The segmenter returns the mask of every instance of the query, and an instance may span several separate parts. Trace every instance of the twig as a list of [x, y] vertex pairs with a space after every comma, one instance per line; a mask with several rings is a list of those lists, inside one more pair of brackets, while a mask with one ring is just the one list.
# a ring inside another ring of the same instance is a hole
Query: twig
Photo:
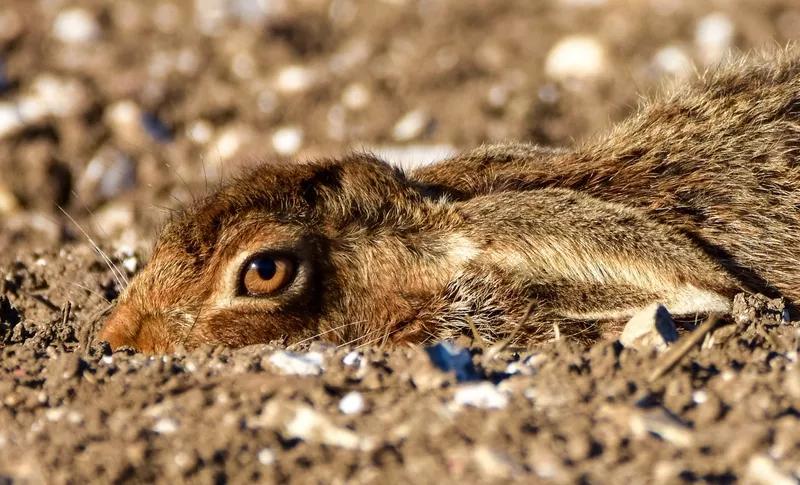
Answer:
[[72, 303], [70, 300], [67, 300], [62, 310], [62, 328], [67, 326], [68, 321], [71, 313]]
[[528, 306], [523, 317], [508, 337], [494, 344], [486, 351], [485, 358], [486, 361], [491, 360], [502, 352], [515, 340], [517, 336], [527, 323], [533, 312], [536, 301], [531, 301]]
[[648, 379], [651, 383], [657, 380], [675, 367], [691, 349], [700, 343], [703, 339], [720, 321], [720, 314], [713, 313], [708, 316], [706, 320], [691, 333], [678, 342], [674, 347], [667, 352], [653, 370]]
[[467, 323], [472, 333], [473, 339], [473, 343], [477, 343], [478, 347], [482, 349], [486, 348], [487, 344], [481, 335], [473, 319], [467, 314], [466, 319]]

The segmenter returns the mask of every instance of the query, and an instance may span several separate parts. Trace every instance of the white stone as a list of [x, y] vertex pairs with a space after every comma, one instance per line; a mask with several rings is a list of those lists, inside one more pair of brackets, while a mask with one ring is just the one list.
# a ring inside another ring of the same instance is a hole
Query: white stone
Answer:
[[99, 24], [91, 13], [84, 9], [75, 7], [67, 9], [59, 13], [55, 19], [53, 26], [53, 36], [64, 43], [85, 43], [95, 40], [99, 37], [101, 32]]
[[349, 429], [337, 426], [324, 416], [307, 406], [300, 406], [296, 410], [293, 418], [284, 426], [289, 436], [312, 442], [317, 442], [347, 449], [355, 449], [368, 450], [374, 447], [372, 440], [360, 436]]
[[718, 63], [731, 48], [734, 40], [735, 27], [728, 16], [720, 12], [716, 12], [705, 16], [698, 23], [695, 32], [695, 42], [699, 51], [699, 55], [704, 64], [708, 65]]
[[229, 159], [238, 153], [244, 145], [252, 140], [253, 136], [253, 132], [246, 127], [234, 125], [222, 129], [212, 143], [208, 146], [208, 157], [214, 160], [224, 161]]
[[282, 68], [278, 73], [275, 80], [275, 86], [278, 91], [287, 94], [294, 94], [304, 92], [310, 88], [314, 81], [314, 74], [312, 70], [304, 66], [296, 65], [293, 65]]
[[296, 154], [302, 146], [304, 135], [302, 128], [291, 126], [277, 128], [272, 137], [272, 141], [273, 147], [278, 154], [285, 156], [290, 156]]
[[361, 393], [355, 391], [351, 391], [342, 398], [339, 403], [339, 410], [344, 414], [350, 415], [359, 414], [362, 412], [365, 406], [365, 401]]
[[363, 357], [361, 353], [354, 350], [345, 355], [342, 360], [343, 364], [352, 367], [360, 367], [363, 361]]
[[60, 78], [50, 75], [42, 75], [33, 80], [32, 87], [32, 93], [46, 108], [47, 113], [54, 116], [62, 117], [80, 114], [89, 104], [89, 94], [87, 90], [80, 81], [73, 79], [66, 79]]
[[407, 113], [397, 121], [393, 129], [393, 136], [396, 141], [409, 141], [420, 136], [428, 125], [431, 120], [427, 112], [421, 109], [416, 109]]
[[116, 149], [107, 146], [101, 148], [88, 163], [78, 182], [79, 191], [82, 195], [109, 199], [117, 196], [136, 185], [136, 167], [132, 159]]
[[682, 48], [675, 46], [668, 46], [659, 50], [654, 57], [653, 62], [657, 68], [661, 71], [677, 77], [686, 77], [693, 71], [693, 63], [689, 56], [684, 51]]
[[594, 37], [579, 35], [564, 37], [549, 51], [545, 63], [545, 72], [551, 78], [559, 80], [580, 79], [585, 80], [599, 77], [606, 71], [607, 67], [606, 51], [602, 44]]
[[507, 365], [505, 372], [512, 375], [517, 374], [528, 375], [532, 375], [536, 373], [538, 367], [547, 360], [547, 356], [543, 354], [533, 354], [520, 361], [512, 362]]
[[66, 417], [68, 422], [74, 425], [78, 425], [82, 423], [83, 423], [83, 418], [84, 420], [82, 413], [79, 412], [75, 410], [72, 410], [67, 413]]
[[702, 390], [697, 390], [692, 393], [692, 399], [696, 404], [700, 404], [705, 403], [708, 399], [708, 394], [706, 391]]
[[138, 259], [134, 256], [123, 258], [122, 263], [123, 268], [129, 273], [135, 273], [138, 268]]
[[272, 465], [275, 461], [275, 453], [271, 449], [267, 448], [263, 448], [258, 452], [257, 457], [258, 460], [262, 465], [267, 466]]
[[142, 114], [140, 108], [134, 101], [128, 100], [123, 100], [115, 103], [108, 107], [106, 113], [106, 118], [110, 123], [115, 131], [126, 131], [128, 130], [137, 132], [141, 131], [140, 124]]
[[25, 124], [16, 105], [10, 102], [0, 103], [0, 139], [14, 134], [24, 127]]
[[281, 373], [287, 375], [299, 375], [303, 376], [318, 375], [322, 373], [323, 367], [323, 355], [318, 352], [298, 353], [286, 351], [277, 351], [268, 358], [268, 362]]
[[508, 397], [490, 382], [485, 381], [480, 383], [468, 384], [464, 384], [458, 387], [454, 395], [454, 403], [460, 406], [470, 406], [485, 409], [502, 409], [506, 407], [508, 403]]
[[636, 436], [641, 438], [650, 434], [654, 434], [666, 441], [680, 448], [686, 448], [691, 446], [694, 442], [694, 436], [691, 429], [685, 424], [674, 417], [661, 407], [649, 410], [636, 410], [631, 414], [629, 423], [632, 433]]
[[197, 120], [189, 125], [187, 129], [187, 135], [195, 144], [204, 145], [210, 141], [214, 134], [214, 128], [212, 124], [205, 120]]
[[764, 454], [759, 454], [751, 457], [748, 463], [746, 473], [746, 477], [749, 483], [764, 485], [797, 485], [798, 479], [783, 471], [778, 467], [776, 461]]
[[361, 83], [352, 83], [346, 87], [342, 95], [342, 103], [349, 109], [355, 111], [359, 111], [367, 107], [367, 106], [371, 100], [371, 92]]
[[671, 343], [678, 339], [677, 330], [670, 314], [664, 306], [659, 304], [652, 304], [634, 315], [625, 326], [619, 339], [622, 346], [643, 349], [655, 348], [660, 351], [666, 350]]
[[53, 422], [59, 422], [66, 414], [66, 410], [62, 407], [57, 408], [50, 408], [45, 411], [45, 417], [48, 421]]
[[152, 429], [155, 432], [159, 434], [171, 434], [178, 430], [178, 424], [176, 420], [166, 417], [164, 417], [157, 420]]

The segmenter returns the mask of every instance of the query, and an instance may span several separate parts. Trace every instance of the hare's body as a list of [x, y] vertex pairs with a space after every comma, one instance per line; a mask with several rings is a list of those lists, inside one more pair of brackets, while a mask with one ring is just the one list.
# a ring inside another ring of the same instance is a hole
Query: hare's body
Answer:
[[[236, 346], [286, 337], [289, 342], [318, 334], [339, 342], [411, 342], [460, 334], [472, 323], [488, 338], [510, 333], [521, 321], [530, 301], [534, 308], [523, 333], [531, 339], [546, 338], [553, 322], [563, 322], [562, 333], [596, 331], [595, 321], [622, 320], [651, 302], [662, 302], [676, 315], [726, 310], [731, 296], [741, 289], [779, 295], [800, 303], [800, 271], [796, 247], [800, 236], [800, 55], [789, 52], [773, 58], [727, 68], [666, 99], [655, 102], [599, 140], [570, 151], [555, 151], [520, 144], [484, 147], [405, 175], [366, 154], [302, 165], [265, 165], [224, 188], [166, 226], [150, 264], [128, 289], [102, 335], [114, 345], [132, 345], [145, 350], [165, 350], [177, 343], [219, 342]], [[293, 277], [276, 291], [256, 297], [242, 290], [242, 273], [253, 259], [290, 259]]]

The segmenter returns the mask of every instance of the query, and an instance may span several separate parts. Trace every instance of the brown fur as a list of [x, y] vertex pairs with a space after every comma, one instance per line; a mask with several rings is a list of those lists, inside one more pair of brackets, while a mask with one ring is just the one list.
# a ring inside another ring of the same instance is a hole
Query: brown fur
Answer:
[[[745, 289], [800, 300], [800, 272], [797, 250], [800, 233], [800, 56], [794, 49], [776, 55], [738, 62], [643, 107], [641, 111], [606, 135], [570, 150], [555, 150], [526, 145], [486, 146], [406, 175], [365, 153], [302, 165], [263, 165], [230, 184], [166, 225], [149, 265], [133, 280], [101, 335], [115, 346], [130, 345], [145, 351], [165, 351], [177, 344], [221, 343], [234, 346], [280, 339], [291, 342], [319, 334], [336, 342], [416, 342], [464, 333], [470, 319], [488, 340], [512, 333], [532, 300], [535, 309], [522, 334], [529, 342], [549, 337], [553, 323], [560, 323], [562, 333], [596, 335], [598, 321], [620, 321], [654, 301], [662, 302], [679, 315], [725, 310], [733, 293]], [[237, 262], [249, 253], [267, 248], [287, 251], [298, 256], [298, 277], [285, 291], [268, 298], [234, 297]]]

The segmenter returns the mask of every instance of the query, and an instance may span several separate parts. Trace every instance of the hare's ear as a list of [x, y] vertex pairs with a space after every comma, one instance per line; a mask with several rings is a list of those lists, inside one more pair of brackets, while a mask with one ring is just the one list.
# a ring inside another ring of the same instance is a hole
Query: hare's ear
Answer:
[[[497, 212], [483, 222], [486, 229], [501, 236], [493, 244], [502, 250], [488, 252], [493, 264], [503, 267], [517, 278], [519, 284], [529, 287], [533, 298], [546, 304], [552, 312], [567, 318], [584, 319], [623, 319], [652, 303], [663, 303], [673, 314], [682, 315], [728, 310], [731, 296], [739, 289], [739, 285], [719, 263], [708, 255], [697, 243], [681, 232], [652, 218], [643, 212], [567, 190], [547, 189], [533, 192], [490, 196], [496, 199], [495, 206], [514, 208], [507, 216]], [[519, 214], [526, 214], [526, 220], [520, 220]]]

